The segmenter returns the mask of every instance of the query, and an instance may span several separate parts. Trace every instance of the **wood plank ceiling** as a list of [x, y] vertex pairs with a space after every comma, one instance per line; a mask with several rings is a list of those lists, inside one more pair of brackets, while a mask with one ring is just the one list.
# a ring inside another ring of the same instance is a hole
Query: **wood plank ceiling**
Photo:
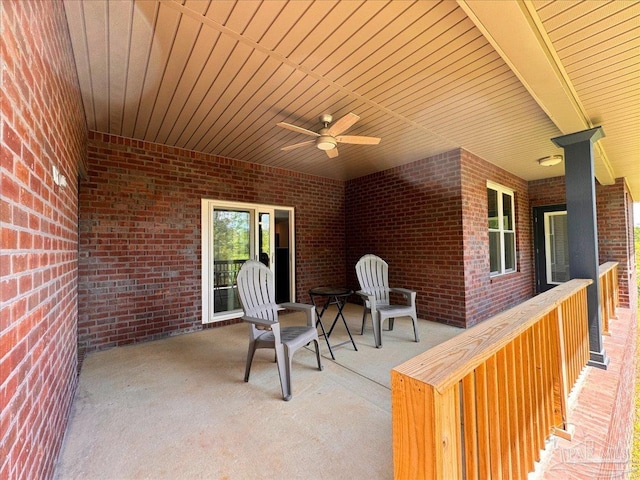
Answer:
[[[598, 180], [609, 184], [617, 177], [626, 176], [635, 199], [640, 201], [640, 2], [622, 0], [573, 2], [525, 1], [504, 2], [460, 1], [321, 1], [95, 0], [64, 0], [89, 129], [337, 179], [350, 179], [461, 147], [527, 180], [563, 175], [563, 164], [548, 168], [538, 166], [537, 159], [561, 152], [549, 139], [600, 124], [606, 133], [597, 150]], [[283, 120], [317, 132], [321, 113], [331, 113], [336, 119], [352, 111], [362, 117], [346, 134], [382, 137], [379, 145], [338, 145], [339, 157], [331, 158], [313, 145], [282, 152], [281, 147], [311, 139], [275, 125]], [[531, 58], [542, 58], [563, 90], [557, 102], [546, 80], [526, 70]], [[527, 28], [502, 29], [512, 19], [526, 22]], [[491, 22], [504, 16], [504, 24]]]

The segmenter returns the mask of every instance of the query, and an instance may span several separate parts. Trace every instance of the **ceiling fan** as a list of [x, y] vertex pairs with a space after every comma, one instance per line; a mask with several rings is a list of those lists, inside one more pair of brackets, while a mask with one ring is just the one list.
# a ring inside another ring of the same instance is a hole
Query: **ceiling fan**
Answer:
[[324, 114], [319, 118], [323, 126], [318, 133], [301, 127], [283, 122], [278, 123], [277, 125], [295, 132], [316, 137], [315, 139], [283, 147], [281, 150], [286, 151], [313, 144], [315, 144], [318, 149], [326, 151], [328, 157], [333, 158], [338, 157], [337, 143], [369, 145], [375, 145], [379, 143], [381, 139], [376, 137], [360, 136], [340, 135], [361, 118], [352, 112], [339, 119], [330, 126], [333, 119], [332, 115], [328, 114]]

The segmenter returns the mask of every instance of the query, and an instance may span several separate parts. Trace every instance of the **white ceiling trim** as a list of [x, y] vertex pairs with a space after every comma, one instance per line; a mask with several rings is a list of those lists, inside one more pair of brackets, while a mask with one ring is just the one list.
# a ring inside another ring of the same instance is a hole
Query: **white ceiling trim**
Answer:
[[[543, 27], [540, 19], [534, 7], [529, 0], [520, 0], [509, 2], [474, 2], [466, 0], [456, 0], [461, 7], [512, 70], [539, 105], [564, 135], [573, 133], [594, 127], [571, 82], [568, 75]], [[606, 185], [615, 183], [615, 174], [602, 146], [597, 142], [594, 168], [596, 177], [599, 182]]]

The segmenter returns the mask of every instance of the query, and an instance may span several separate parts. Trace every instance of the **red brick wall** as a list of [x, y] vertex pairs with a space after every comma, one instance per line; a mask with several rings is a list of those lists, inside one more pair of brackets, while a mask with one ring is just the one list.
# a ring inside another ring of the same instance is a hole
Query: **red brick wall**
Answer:
[[[1, 225], [0, 290], [0, 478], [52, 478], [77, 383], [77, 184], [78, 170], [86, 155], [86, 128], [62, 2], [42, 0], [37, 2], [0, 1], [2, 24], [0, 48], [2, 74], [0, 124], [0, 219]], [[56, 165], [67, 178], [68, 186], [63, 188], [53, 184], [52, 165]]]
[[619, 178], [614, 185], [604, 186], [596, 183], [596, 197], [598, 240], [598, 251], [600, 264], [610, 261], [619, 261], [618, 271], [619, 295], [620, 306], [630, 308], [630, 294], [637, 293], [635, 277], [635, 262], [632, 214], [632, 202], [624, 179]]
[[[599, 264], [611, 261], [619, 262], [618, 273], [620, 305], [626, 308], [633, 308], [637, 303], [636, 279], [634, 241], [633, 237], [632, 200], [630, 196], [624, 179], [617, 179], [614, 185], [601, 185], [596, 182], [596, 210], [597, 220]], [[564, 177], [556, 177], [548, 179], [529, 182], [529, 188], [531, 203], [531, 207], [566, 203]]]
[[[347, 228], [347, 278], [352, 289], [358, 288], [354, 265], [363, 254], [375, 252], [390, 264], [390, 284], [417, 290], [418, 317], [459, 326], [470, 326], [531, 296], [531, 237], [528, 214], [528, 196], [525, 182], [462, 150], [454, 151], [346, 182]], [[486, 184], [488, 179], [516, 190], [516, 210], [519, 272], [491, 280], [489, 276], [489, 264]]]
[[461, 326], [465, 325], [463, 260], [460, 182], [460, 160], [458, 150], [348, 181], [346, 185], [347, 235], [347, 273], [350, 289], [359, 289], [354, 266], [362, 255], [372, 253], [384, 258], [389, 264], [389, 281], [392, 286], [409, 288], [417, 291], [417, 313], [420, 318]]
[[89, 132], [89, 176], [80, 186], [80, 241], [79, 334], [83, 346], [89, 349], [103, 348], [166, 336], [171, 333], [201, 329], [201, 198], [208, 198], [295, 207], [296, 247], [296, 288], [298, 300], [308, 301], [307, 289], [322, 284], [345, 284], [344, 187], [342, 182], [231, 160], [141, 141]]
[[[524, 301], [533, 295], [533, 243], [527, 182], [462, 149], [461, 168], [462, 172], [464, 259], [467, 327], [475, 324]], [[497, 183], [514, 191], [516, 233], [517, 271], [503, 275], [490, 277], [487, 207], [487, 181]]]
[[529, 194], [532, 212], [534, 207], [552, 205], [566, 204], [566, 193], [564, 176], [532, 181], [529, 182]]
[[628, 288], [628, 307], [633, 311], [637, 311], [638, 305], [638, 296], [640, 293], [640, 286], [638, 283], [637, 257], [638, 253], [635, 249], [634, 214], [634, 203], [625, 181], [625, 199], [626, 215], [627, 237], [628, 241], [627, 250], [627, 254], [624, 259], [628, 267], [628, 271], [626, 276]]

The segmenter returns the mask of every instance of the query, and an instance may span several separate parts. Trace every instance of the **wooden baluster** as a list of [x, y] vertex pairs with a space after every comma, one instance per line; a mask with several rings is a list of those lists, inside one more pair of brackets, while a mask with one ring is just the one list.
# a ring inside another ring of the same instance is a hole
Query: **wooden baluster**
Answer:
[[499, 384], [497, 358], [495, 355], [486, 360], [487, 388], [487, 397], [489, 409], [489, 431], [491, 470], [490, 478], [498, 479], [503, 478], [503, 468], [501, 455], [502, 443], [500, 432], [500, 416], [499, 393], [498, 382]]
[[487, 373], [486, 362], [477, 367], [475, 371], [476, 398], [477, 424], [478, 452], [478, 474], [480, 479], [484, 479], [491, 478], [491, 452], [493, 448], [490, 439], [490, 425], [491, 419], [489, 403]]
[[475, 372], [465, 376], [461, 383], [462, 393], [462, 407], [463, 429], [463, 456], [465, 464], [465, 480], [478, 480], [479, 465], [478, 452], [478, 416], [476, 399], [479, 393], [476, 388]]
[[568, 411], [567, 402], [569, 394], [568, 383], [570, 365], [568, 365], [568, 358], [565, 341], [564, 326], [563, 305], [562, 304], [552, 312], [551, 318], [555, 318], [555, 322], [552, 322], [551, 327], [555, 341], [556, 346], [556, 350], [554, 370], [554, 383], [557, 387], [553, 388], [557, 395], [556, 403], [555, 428], [554, 433], [559, 436], [566, 439], [571, 440], [573, 434], [573, 430], [570, 426], [567, 419], [568, 415]]
[[520, 432], [518, 418], [518, 411], [521, 407], [521, 402], [518, 395], [517, 388], [517, 361], [515, 353], [515, 344], [517, 338], [507, 344], [505, 348], [505, 356], [506, 366], [505, 375], [505, 383], [508, 399], [508, 407], [509, 441], [511, 453], [510, 457], [511, 461], [511, 478], [522, 478], [525, 473], [522, 468], [521, 459], [520, 440], [519, 442]]
[[509, 379], [507, 375], [508, 367], [508, 362], [505, 348], [497, 352], [498, 401], [499, 409], [499, 425], [501, 450], [502, 478], [508, 480], [515, 478], [512, 471], [512, 446], [510, 441], [509, 404], [509, 396], [508, 385]]

